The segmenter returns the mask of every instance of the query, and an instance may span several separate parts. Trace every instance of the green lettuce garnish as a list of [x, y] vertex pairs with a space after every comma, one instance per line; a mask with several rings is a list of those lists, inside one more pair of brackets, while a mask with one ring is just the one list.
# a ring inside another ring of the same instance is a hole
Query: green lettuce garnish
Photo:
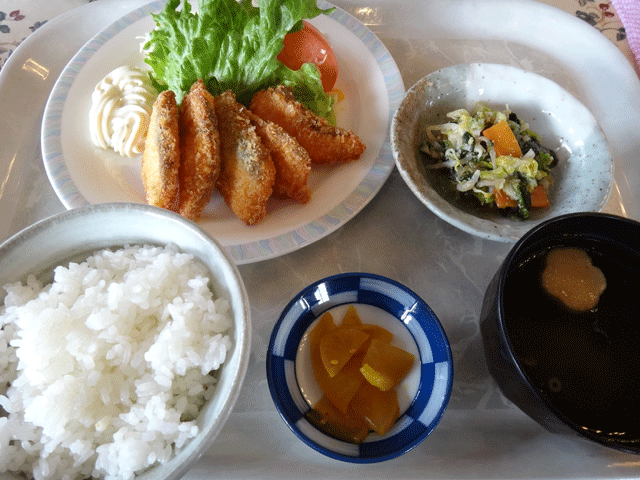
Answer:
[[148, 53], [144, 61], [152, 67], [151, 80], [159, 91], [169, 89], [174, 91], [179, 103], [195, 81], [202, 78], [212, 94], [216, 95], [230, 88], [241, 103], [248, 104], [253, 94], [261, 89], [280, 84], [291, 87], [296, 97], [319, 115], [334, 123], [333, 97], [324, 93], [317, 66], [307, 63], [298, 71], [291, 70], [276, 59], [283, 46], [283, 40], [286, 34], [301, 29], [303, 19], [331, 13], [332, 9], [319, 9], [314, 0], [259, 0], [259, 7], [253, 7], [251, 0], [198, 0], [198, 13], [192, 13], [188, 0], [182, 0], [182, 8], [178, 11], [181, 0], [169, 0], [162, 12], [152, 15], [157, 25], [144, 47]]

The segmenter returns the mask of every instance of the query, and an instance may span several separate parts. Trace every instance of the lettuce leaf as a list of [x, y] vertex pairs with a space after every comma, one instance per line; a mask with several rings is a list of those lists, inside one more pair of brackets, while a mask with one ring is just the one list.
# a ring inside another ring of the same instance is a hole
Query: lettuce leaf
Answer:
[[189, 1], [182, 0], [169, 0], [162, 12], [152, 15], [157, 24], [144, 48], [148, 53], [144, 61], [151, 66], [151, 80], [159, 91], [169, 89], [174, 91], [179, 103], [195, 81], [202, 78], [212, 94], [216, 95], [228, 89], [232, 90], [240, 102], [247, 105], [255, 91], [279, 84], [290, 86], [297, 98], [318, 114], [334, 122], [333, 97], [324, 93], [318, 69], [312, 64], [305, 64], [299, 71], [292, 71], [275, 58], [282, 48], [285, 34], [302, 28], [302, 19], [330, 13], [333, 9], [319, 9], [314, 0], [259, 0], [259, 7], [254, 7], [250, 0], [198, 0], [198, 13], [192, 13]]

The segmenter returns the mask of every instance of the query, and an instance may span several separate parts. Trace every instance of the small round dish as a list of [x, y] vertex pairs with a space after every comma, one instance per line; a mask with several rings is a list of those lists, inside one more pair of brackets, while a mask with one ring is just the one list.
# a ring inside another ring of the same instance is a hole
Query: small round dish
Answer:
[[[353, 463], [375, 463], [395, 458], [413, 449], [431, 433], [438, 423], [449, 401], [453, 377], [453, 363], [448, 339], [438, 319], [428, 305], [412, 291], [397, 282], [378, 275], [362, 273], [346, 273], [325, 278], [310, 285], [294, 297], [284, 309], [272, 332], [267, 357], [267, 378], [272, 398], [282, 418], [296, 436], [313, 449], [330, 458]], [[398, 400], [400, 407], [400, 417], [390, 431], [383, 437], [372, 432], [362, 444], [358, 445], [338, 440], [320, 431], [309, 422], [305, 416], [322, 395], [313, 375], [309, 357], [308, 336], [320, 316], [330, 309], [337, 319], [342, 317], [341, 313], [351, 304], [355, 306], [364, 323], [376, 323], [390, 330], [401, 348], [413, 353], [416, 359], [412, 369], [398, 387]]]
[[[613, 162], [605, 136], [588, 109], [576, 98], [551, 80], [534, 73], [506, 65], [477, 63], [451, 66], [429, 74], [409, 89], [394, 116], [391, 127], [391, 145], [397, 168], [405, 182], [422, 203], [442, 219], [468, 233], [490, 240], [513, 243], [535, 225], [551, 217], [579, 211], [601, 211], [607, 203], [613, 185]], [[549, 191], [550, 207], [534, 209], [529, 219], [523, 220], [504, 215], [494, 207], [481, 206], [478, 202], [463, 202], [443, 186], [441, 173], [424, 168], [420, 147], [424, 140], [424, 126], [446, 122], [446, 113], [461, 108], [471, 110], [478, 101], [497, 110], [504, 110], [506, 106], [540, 135], [542, 144], [555, 152], [559, 161], [551, 173], [553, 181]]]

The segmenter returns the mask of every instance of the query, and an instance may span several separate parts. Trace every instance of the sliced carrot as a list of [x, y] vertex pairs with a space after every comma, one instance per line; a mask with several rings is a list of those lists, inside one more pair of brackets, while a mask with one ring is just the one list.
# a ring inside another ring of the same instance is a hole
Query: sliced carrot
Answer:
[[507, 155], [518, 158], [522, 157], [522, 153], [516, 138], [513, 132], [505, 120], [501, 120], [501, 121], [484, 130], [482, 134], [494, 143], [494, 147], [497, 155], [500, 156]]
[[[530, 192], [531, 206], [537, 208], [550, 206], [550, 203], [545, 189], [542, 185], [538, 185]], [[502, 190], [494, 189], [493, 193], [495, 202], [498, 208], [513, 208], [517, 206], [517, 202], [511, 198]]]
[[504, 190], [498, 189], [494, 189], [493, 193], [494, 199], [498, 208], [512, 208], [517, 206], [517, 202], [510, 197], [508, 195]]
[[549, 198], [548, 200], [547, 192], [542, 185], [537, 185], [530, 193], [532, 207], [546, 207], [550, 205]]

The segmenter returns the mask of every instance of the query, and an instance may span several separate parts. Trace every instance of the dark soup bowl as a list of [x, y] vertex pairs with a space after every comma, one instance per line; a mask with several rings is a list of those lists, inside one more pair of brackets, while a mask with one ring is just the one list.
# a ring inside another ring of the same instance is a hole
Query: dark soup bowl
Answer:
[[640, 453], [640, 293], [640, 222], [604, 213], [574, 213], [553, 218], [531, 229], [512, 248], [487, 288], [481, 314], [481, 328], [488, 368], [504, 395], [528, 415], [551, 432], [572, 435], [629, 453]]

